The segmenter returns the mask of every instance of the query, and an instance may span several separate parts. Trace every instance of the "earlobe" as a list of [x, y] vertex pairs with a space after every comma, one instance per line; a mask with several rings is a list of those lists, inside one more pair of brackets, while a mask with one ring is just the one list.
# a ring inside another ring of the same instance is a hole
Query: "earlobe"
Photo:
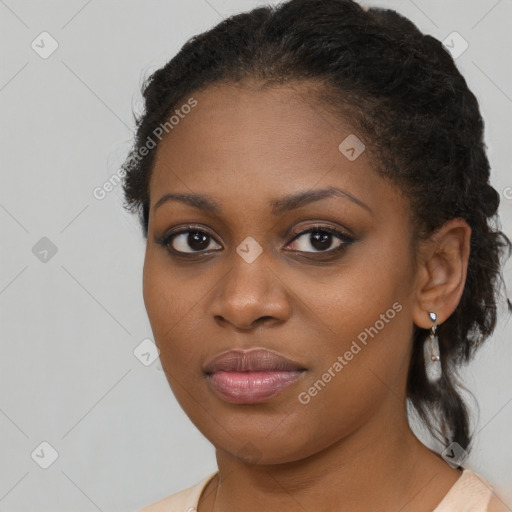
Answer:
[[420, 261], [418, 272], [420, 277], [417, 281], [416, 298], [414, 306], [414, 323], [419, 327], [426, 329], [430, 328], [428, 312], [436, 312], [439, 325], [449, 318], [459, 303], [465, 286], [470, 250], [471, 229], [464, 219], [453, 219], [447, 222], [422, 244], [419, 250], [418, 261]]

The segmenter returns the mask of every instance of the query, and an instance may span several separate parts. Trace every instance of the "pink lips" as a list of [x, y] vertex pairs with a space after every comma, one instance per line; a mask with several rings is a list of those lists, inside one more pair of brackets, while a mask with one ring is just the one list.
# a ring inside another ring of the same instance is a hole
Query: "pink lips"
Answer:
[[232, 350], [219, 355], [204, 367], [204, 371], [207, 375], [210, 386], [220, 397], [229, 402], [240, 404], [249, 404], [264, 401], [278, 394], [299, 379], [305, 369], [299, 364], [286, 358], [278, 353], [265, 349], [253, 349], [249, 351]]

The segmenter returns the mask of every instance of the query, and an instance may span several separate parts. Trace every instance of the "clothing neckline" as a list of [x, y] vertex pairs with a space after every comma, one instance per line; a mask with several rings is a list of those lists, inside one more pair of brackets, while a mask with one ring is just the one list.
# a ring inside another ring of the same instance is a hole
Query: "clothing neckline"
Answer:
[[[461, 474], [432, 512], [445, 512], [447, 505], [451, 506], [452, 501], [462, 497], [462, 494], [467, 486], [473, 483], [478, 484], [479, 481], [482, 487], [486, 487], [490, 497], [492, 493], [492, 489], [489, 483], [479, 475], [468, 469], [459, 466], [458, 469], [462, 469]], [[190, 497], [194, 507], [197, 507], [209, 482], [216, 476], [218, 475], [218, 469], [198, 483], [195, 487], [195, 491], [191, 497]]]

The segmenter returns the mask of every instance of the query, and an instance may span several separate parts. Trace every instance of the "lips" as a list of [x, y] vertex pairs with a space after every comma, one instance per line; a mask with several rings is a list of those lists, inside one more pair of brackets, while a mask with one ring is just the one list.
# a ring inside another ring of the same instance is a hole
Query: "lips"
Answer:
[[204, 370], [207, 374], [219, 371], [233, 372], [266, 371], [296, 371], [305, 369], [300, 364], [288, 359], [276, 352], [265, 349], [253, 349], [249, 351], [233, 350], [222, 353], [205, 366]]
[[240, 404], [245, 404], [260, 402], [272, 398], [301, 378], [302, 374], [306, 369], [300, 364], [287, 358], [276, 352], [265, 349], [253, 349], [249, 351], [233, 350], [221, 354], [205, 365], [204, 370], [209, 384], [212, 389], [219, 397], [228, 402]]

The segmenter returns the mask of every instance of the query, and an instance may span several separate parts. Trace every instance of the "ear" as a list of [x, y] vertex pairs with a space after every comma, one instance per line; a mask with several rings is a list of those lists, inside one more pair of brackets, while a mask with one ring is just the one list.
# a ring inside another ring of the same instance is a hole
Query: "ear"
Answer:
[[437, 316], [437, 323], [440, 324], [449, 318], [459, 303], [465, 286], [470, 250], [471, 229], [464, 219], [453, 219], [447, 222], [430, 237], [421, 243], [418, 249], [417, 277], [414, 291], [415, 295], [413, 314], [413, 321], [420, 328], [429, 329], [432, 325], [428, 312], [434, 312]]

